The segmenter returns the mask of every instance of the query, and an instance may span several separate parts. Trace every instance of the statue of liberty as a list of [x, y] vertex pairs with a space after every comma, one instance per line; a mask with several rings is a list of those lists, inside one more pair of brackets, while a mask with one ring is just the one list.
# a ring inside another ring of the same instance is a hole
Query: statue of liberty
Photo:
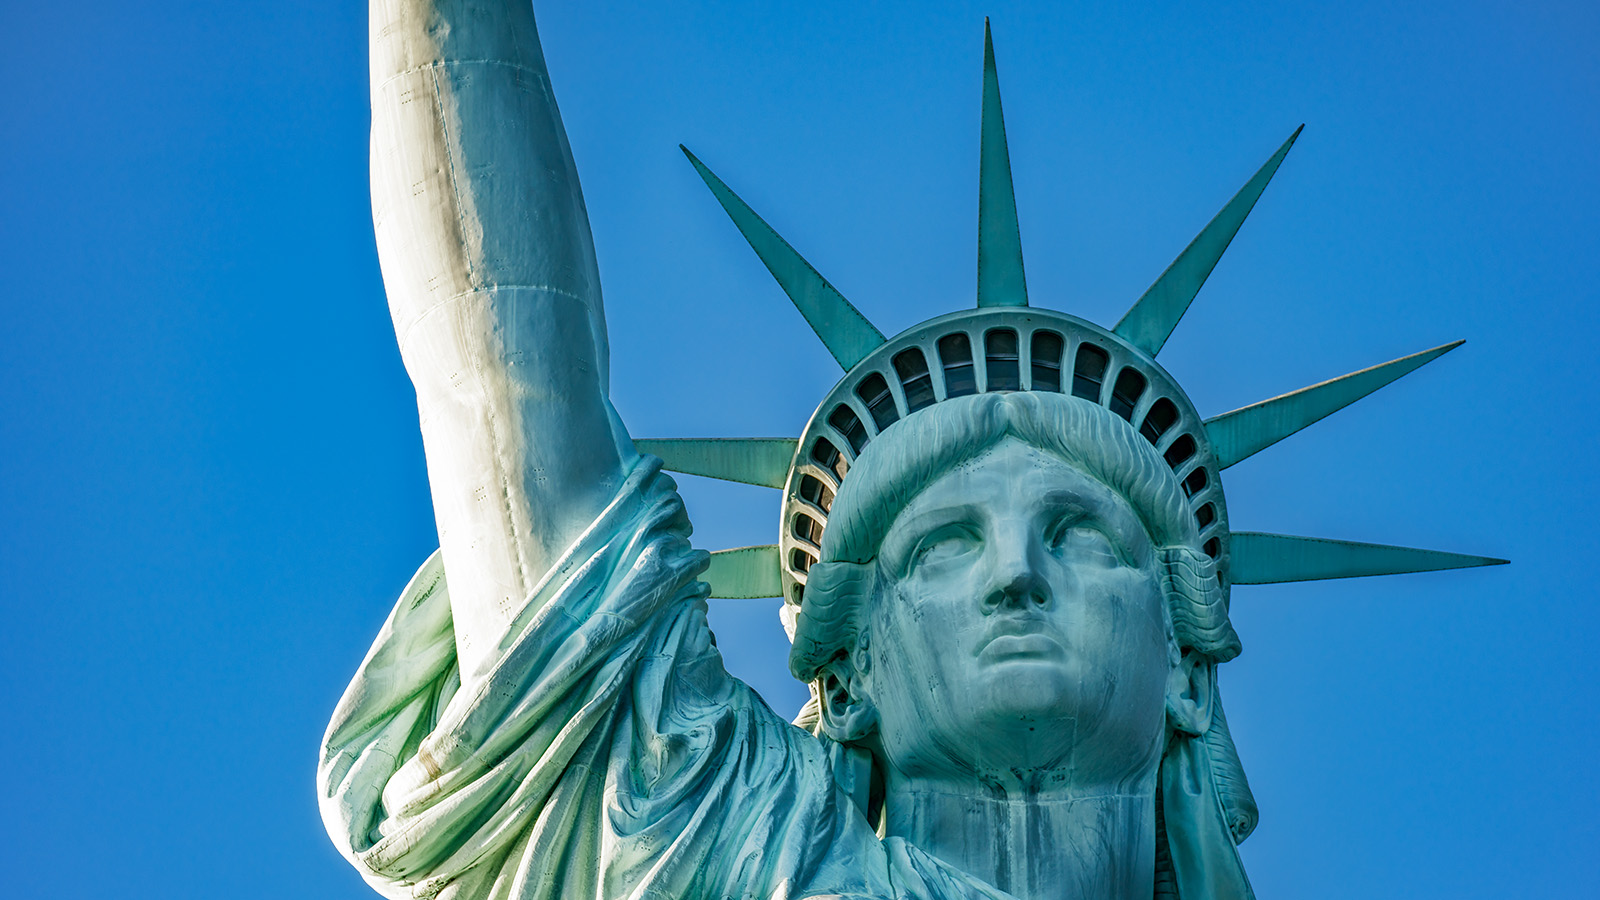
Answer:
[[[317, 770], [322, 814], [335, 844], [385, 897], [499, 900], [542, 898], [1251, 898], [1236, 847], [1256, 825], [1256, 809], [1222, 711], [1215, 671], [1242, 649], [1227, 616], [1231, 585], [1427, 570], [1498, 562], [1480, 557], [1230, 530], [1220, 471], [1445, 353], [1453, 343], [1205, 420], [1155, 357], [1290, 148], [1295, 132], [1111, 330], [1029, 304], [992, 45], [985, 48], [976, 304], [886, 338], [695, 157], [689, 160], [845, 372], [796, 440], [633, 440], [609, 401], [606, 325], [587, 215], [527, 0], [371, 0], [372, 196], [378, 246], [399, 348], [416, 389], [440, 546], [408, 585], [332, 717]], [[792, 673], [811, 686], [811, 700], [791, 724], [725, 671], [706, 619], [706, 597], [783, 597]], [[774, 487], [784, 493], [779, 543], [710, 554], [692, 548], [685, 509], [667, 469]]]

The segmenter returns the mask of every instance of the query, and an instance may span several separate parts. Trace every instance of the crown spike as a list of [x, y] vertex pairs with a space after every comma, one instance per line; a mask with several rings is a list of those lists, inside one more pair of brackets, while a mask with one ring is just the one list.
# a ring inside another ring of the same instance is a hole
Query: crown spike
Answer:
[[986, 16], [980, 163], [977, 306], [982, 307], [1024, 307], [1028, 305], [1019, 226], [990, 25]]
[[1464, 343], [1460, 340], [1361, 370], [1208, 419], [1203, 423], [1221, 469], [1227, 468], [1393, 382]]
[[1302, 124], [1193, 240], [1178, 257], [1132, 306], [1113, 329], [1115, 333], [1155, 358], [1205, 282], [1303, 129]]
[[711, 586], [710, 597], [716, 599], [756, 599], [782, 596], [780, 553], [777, 545], [759, 545], [711, 552], [709, 566], [699, 579]]
[[1509, 560], [1395, 546], [1255, 532], [1236, 532], [1231, 535], [1229, 575], [1232, 584], [1266, 584], [1420, 572], [1505, 564]]
[[790, 465], [798, 445], [797, 438], [705, 438], [701, 439], [638, 439], [633, 442], [637, 452], [661, 457], [665, 468], [671, 471], [772, 488], [781, 488], [785, 485]]
[[777, 233], [684, 146], [680, 144], [681, 149], [751, 246], [839, 364], [847, 371], [886, 340], [883, 334], [875, 327]]

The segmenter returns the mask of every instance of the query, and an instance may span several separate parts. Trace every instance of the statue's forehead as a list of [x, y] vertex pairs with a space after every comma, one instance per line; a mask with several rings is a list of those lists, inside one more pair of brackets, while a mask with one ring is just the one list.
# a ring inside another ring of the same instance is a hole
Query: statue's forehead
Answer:
[[1135, 533], [1149, 537], [1134, 507], [1118, 492], [1074, 461], [1011, 435], [937, 476], [896, 510], [887, 511], [892, 517], [881, 547], [892, 554], [900, 544], [917, 533], [954, 520], [987, 520], [999, 515], [1071, 514], [1106, 524], [1131, 538]]
[[1047, 494], [1057, 502], [1073, 500], [1086, 507], [1120, 506], [1131, 514], [1131, 507], [1110, 487], [1076, 463], [1049, 449], [1036, 446], [1013, 435], [1007, 435], [995, 443], [934, 477], [900, 506], [897, 517], [934, 507], [966, 503], [985, 506], [1015, 505], [1020, 502], [1043, 499]]

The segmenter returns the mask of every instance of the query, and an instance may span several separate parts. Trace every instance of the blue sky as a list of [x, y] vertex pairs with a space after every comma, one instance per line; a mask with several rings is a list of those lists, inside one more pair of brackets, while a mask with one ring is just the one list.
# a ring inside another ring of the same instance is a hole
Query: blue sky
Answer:
[[[1299, 122], [1307, 130], [1160, 358], [1208, 415], [1460, 337], [1466, 347], [1226, 473], [1234, 526], [1511, 557], [1497, 569], [1235, 590], [1233, 612], [1246, 652], [1221, 675], [1229, 717], [1263, 815], [1242, 853], [1261, 898], [1572, 896], [1592, 889], [1596, 826], [1594, 528], [1600, 286], [1600, 8], [1585, 3], [1228, 4], [570, 2], [546, 0], [537, 13], [592, 216], [610, 318], [615, 402], [635, 436], [794, 435], [839, 373], [676, 150], [686, 142], [888, 334], [973, 301], [982, 15], [993, 17], [1032, 301], [1110, 325]], [[354, 2], [7, 4], [6, 115], [0, 118], [0, 290], [8, 324], [0, 366], [0, 654], [15, 676], [0, 746], [10, 773], [0, 845], [8, 897], [371, 897], [321, 832], [311, 783], [318, 741], [332, 707], [400, 588], [436, 544], [413, 396], [395, 349], [373, 246], [368, 200], [365, 8]], [[776, 602], [718, 602], [712, 618], [730, 666], [788, 714], [803, 695], [783, 670]], [[774, 539], [775, 493], [681, 478], [701, 545], [713, 549]]]

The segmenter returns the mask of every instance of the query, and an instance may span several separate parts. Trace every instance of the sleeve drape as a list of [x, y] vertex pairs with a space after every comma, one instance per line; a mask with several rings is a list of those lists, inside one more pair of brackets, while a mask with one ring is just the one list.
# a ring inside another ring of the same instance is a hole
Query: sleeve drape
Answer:
[[506, 637], [499, 662], [487, 676], [462, 688], [456, 665], [447, 586], [437, 553], [425, 563], [402, 596], [337, 709], [324, 742], [319, 781], [323, 819], [341, 850], [385, 896], [458, 898], [791, 897], [817, 893], [893, 897], [884, 846], [833, 782], [825, 752], [815, 738], [777, 717], [749, 688], [726, 674], [705, 621], [704, 553], [690, 549], [682, 503], [656, 459], [645, 458], [596, 522], [555, 565]]

